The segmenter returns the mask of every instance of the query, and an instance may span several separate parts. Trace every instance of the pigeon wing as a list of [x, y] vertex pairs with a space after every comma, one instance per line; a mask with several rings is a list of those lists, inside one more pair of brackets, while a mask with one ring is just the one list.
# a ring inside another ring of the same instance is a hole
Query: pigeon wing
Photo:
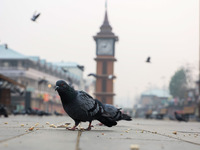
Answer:
[[84, 110], [87, 115], [94, 116], [99, 110], [99, 106], [98, 104], [90, 95], [83, 91], [79, 91], [77, 97], [77, 98], [79, 102], [80, 107], [83, 111]]
[[84, 96], [88, 97], [92, 99], [94, 98], [87, 93], [83, 91], [79, 91], [82, 95], [83, 96]]
[[118, 111], [118, 109], [111, 105], [107, 104], [105, 104], [105, 108], [104, 106], [106, 112], [108, 112], [112, 117], [116, 116], [116, 115]]
[[35, 15], [36, 20], [40, 15], [40, 14], [39, 12], [37, 15]]

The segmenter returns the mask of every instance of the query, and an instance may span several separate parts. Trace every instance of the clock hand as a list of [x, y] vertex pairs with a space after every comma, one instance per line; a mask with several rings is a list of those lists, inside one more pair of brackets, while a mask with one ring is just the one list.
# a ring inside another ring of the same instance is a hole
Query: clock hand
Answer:
[[103, 48], [106, 48], [107, 46], [108, 45], [103, 45]]

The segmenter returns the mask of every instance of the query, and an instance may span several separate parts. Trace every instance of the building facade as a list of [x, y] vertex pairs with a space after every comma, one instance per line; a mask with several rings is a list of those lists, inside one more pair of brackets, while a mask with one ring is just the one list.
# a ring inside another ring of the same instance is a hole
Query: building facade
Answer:
[[[0, 47], [0, 74], [10, 78], [26, 87], [22, 94], [11, 92], [11, 101], [13, 108], [19, 111], [26, 109], [30, 107], [48, 112], [52, 112], [56, 111], [62, 113], [64, 112], [60, 100], [60, 98], [54, 88], [56, 81], [62, 79], [69, 82], [77, 89], [82, 88], [84, 84], [82, 74], [83, 70], [81, 70], [79, 66], [75, 63], [68, 63], [64, 62], [58, 63], [52, 63], [38, 57], [32, 57], [26, 56], [6, 47], [2, 45]], [[68, 68], [68, 72], [65, 71], [63, 67]], [[71, 64], [75, 64], [72, 67]]]

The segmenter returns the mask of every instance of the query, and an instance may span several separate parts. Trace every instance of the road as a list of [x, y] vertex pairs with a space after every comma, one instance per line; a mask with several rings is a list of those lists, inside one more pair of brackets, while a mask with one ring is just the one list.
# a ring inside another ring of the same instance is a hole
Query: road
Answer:
[[[25, 149], [34, 150], [38, 149], [53, 150], [57, 149], [58, 150], [62, 149], [73, 150], [130, 150], [130, 146], [133, 145], [139, 146], [139, 150], [170, 150], [174, 149], [179, 150], [189, 150], [187, 149], [196, 150], [200, 150], [200, 122], [181, 122], [165, 120], [164, 121], [156, 120], [151, 120], [133, 119], [133, 121], [120, 121], [117, 126], [110, 128], [103, 126], [97, 126], [98, 122], [94, 120], [93, 124], [94, 126], [91, 131], [80, 131], [82, 130], [72, 131], [67, 130], [64, 128], [59, 128], [57, 127], [66, 123], [72, 123], [68, 126], [72, 126], [74, 123], [72, 119], [67, 116], [45, 116], [41, 117], [35, 116], [12, 116], [12, 115], [7, 118], [0, 117], [0, 150], [21, 150]], [[80, 128], [84, 127], [85, 129], [89, 123], [81, 123]]]

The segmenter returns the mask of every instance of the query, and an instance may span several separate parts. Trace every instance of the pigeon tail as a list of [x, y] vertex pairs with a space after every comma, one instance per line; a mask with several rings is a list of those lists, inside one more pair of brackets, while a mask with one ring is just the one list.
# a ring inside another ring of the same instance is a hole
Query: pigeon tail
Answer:
[[117, 125], [117, 122], [113, 119], [112, 115], [111, 115], [107, 112], [105, 111], [104, 106], [101, 102], [95, 99], [95, 101], [99, 104], [100, 108], [100, 109], [96, 116], [96, 119], [105, 125], [109, 127], [111, 127]]
[[122, 120], [131, 121], [132, 119], [129, 115], [125, 114], [122, 114], [121, 117]]
[[102, 116], [96, 119], [105, 125], [109, 127], [111, 127], [117, 125], [117, 122], [113, 120], [110, 118], [104, 117]]

